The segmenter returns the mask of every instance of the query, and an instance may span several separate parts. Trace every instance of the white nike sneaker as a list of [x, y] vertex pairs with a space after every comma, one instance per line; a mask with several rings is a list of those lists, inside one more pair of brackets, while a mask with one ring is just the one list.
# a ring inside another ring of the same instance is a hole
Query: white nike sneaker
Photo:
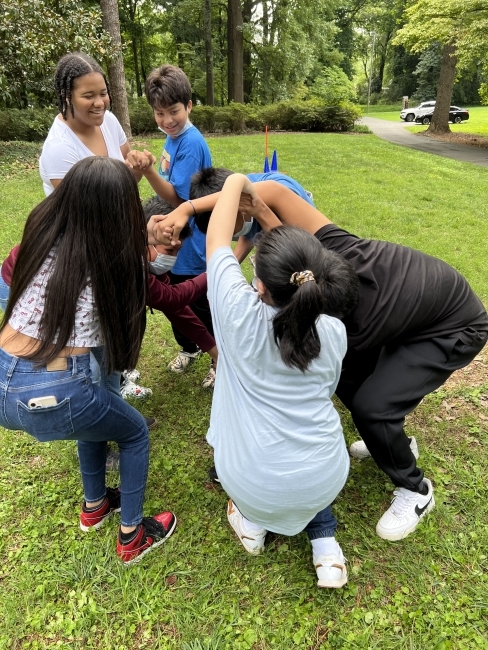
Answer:
[[428, 479], [424, 478], [424, 482], [428, 487], [428, 492], [425, 496], [415, 492], [402, 488], [395, 489], [393, 493], [394, 497], [389, 508], [380, 519], [376, 527], [376, 531], [379, 537], [387, 540], [394, 541], [403, 539], [415, 530], [421, 518], [431, 511], [435, 505], [432, 482]]
[[266, 529], [262, 528], [258, 530], [247, 530], [244, 524], [242, 515], [231, 499], [228, 502], [227, 514], [228, 520], [231, 526], [234, 530], [245, 549], [252, 555], [259, 555], [264, 548], [265, 538], [267, 533]]
[[[352, 457], [357, 459], [362, 460], [371, 456], [371, 455], [364, 441], [362, 440], [358, 440], [350, 445], [349, 452]], [[415, 437], [409, 437], [410, 443], [410, 448], [415, 458], [418, 459], [419, 457], [419, 452], [417, 443]]]

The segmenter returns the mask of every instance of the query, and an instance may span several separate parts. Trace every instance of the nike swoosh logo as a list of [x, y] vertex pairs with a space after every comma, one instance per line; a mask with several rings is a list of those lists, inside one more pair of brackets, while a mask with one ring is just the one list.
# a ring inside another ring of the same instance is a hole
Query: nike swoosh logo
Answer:
[[424, 513], [427, 508], [431, 502], [432, 501], [432, 497], [426, 504], [424, 507], [420, 508], [419, 507], [417, 504], [415, 507], [415, 511], [416, 515], [420, 518]]

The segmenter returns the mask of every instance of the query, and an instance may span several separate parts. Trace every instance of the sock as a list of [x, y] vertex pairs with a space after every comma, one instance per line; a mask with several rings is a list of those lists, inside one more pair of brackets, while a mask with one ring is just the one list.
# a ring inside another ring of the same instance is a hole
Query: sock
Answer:
[[418, 493], [423, 496], [426, 496], [428, 493], [429, 489], [427, 483], [424, 481], [423, 480], [420, 486], [419, 485]]
[[244, 528], [248, 531], [260, 531], [263, 527], [259, 525], [249, 521], [243, 516], [242, 515], [242, 520]]
[[129, 543], [135, 538], [139, 528], [139, 524], [134, 531], [127, 533], [123, 533], [120, 529], [119, 534], [120, 542], [123, 544], [127, 544]]
[[342, 556], [342, 551], [339, 545], [334, 537], [321, 537], [323, 538], [312, 539], [311, 542], [313, 553], [313, 557], [315, 558], [321, 555], [330, 555], [334, 554], [341, 558]]
[[100, 509], [105, 507], [106, 503], [108, 499], [109, 498], [105, 497], [104, 498], [100, 504], [94, 507], [88, 508], [86, 505], [86, 501], [83, 507], [83, 508], [85, 512], [90, 513], [95, 512]]

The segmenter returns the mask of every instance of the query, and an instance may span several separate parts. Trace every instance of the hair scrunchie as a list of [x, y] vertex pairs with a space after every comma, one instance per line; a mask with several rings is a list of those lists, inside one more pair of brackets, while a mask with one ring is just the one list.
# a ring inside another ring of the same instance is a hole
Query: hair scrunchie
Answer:
[[311, 281], [315, 282], [315, 278], [312, 271], [308, 270], [299, 272], [295, 272], [291, 275], [290, 279], [290, 283], [294, 285], [299, 286], [306, 282]]

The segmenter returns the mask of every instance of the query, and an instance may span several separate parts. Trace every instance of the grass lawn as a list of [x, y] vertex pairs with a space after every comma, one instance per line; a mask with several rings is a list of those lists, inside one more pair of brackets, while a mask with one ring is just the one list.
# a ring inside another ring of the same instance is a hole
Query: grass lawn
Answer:
[[[486, 484], [486, 453], [488, 449], [488, 355], [484, 355], [440, 390], [427, 397], [407, 422], [408, 433], [416, 435], [420, 450], [420, 465], [435, 484], [436, 507], [414, 534], [402, 542], [390, 543], [376, 537], [373, 527], [391, 500], [393, 487], [372, 461], [352, 461], [349, 481], [333, 507], [339, 522], [338, 538], [349, 561], [349, 583], [342, 591], [318, 590], [308, 542], [303, 534], [290, 538], [270, 534], [265, 553], [257, 559], [245, 553], [226, 522], [226, 494], [206, 479], [213, 456], [205, 441], [212, 396], [199, 386], [208, 369], [209, 359], [199, 359], [184, 376], [173, 376], [164, 369], [177, 350], [168, 323], [160, 313], [148, 316], [148, 328], [140, 361], [141, 383], [153, 389], [153, 398], [138, 406], [144, 414], [157, 417], [159, 424], [151, 433], [151, 458], [145, 509], [147, 515], [168, 508], [177, 514], [179, 526], [165, 545], [128, 570], [118, 563], [115, 554], [116, 519], [94, 534], [83, 534], [77, 525], [82, 492], [73, 443], [39, 444], [26, 434], [0, 429], [0, 621], [0, 650], [57, 648], [109, 650], [162, 649], [193, 650], [273, 650], [306, 649], [455, 650], [488, 649], [488, 490]], [[488, 234], [488, 195], [486, 169], [391, 145], [371, 135], [270, 135], [270, 147], [278, 149], [280, 170], [297, 178], [313, 195], [317, 206], [337, 224], [361, 236], [389, 239], [444, 258], [464, 274], [487, 304], [486, 257]], [[41, 181], [28, 160], [36, 147], [6, 151], [0, 143], [0, 255], [4, 257], [20, 237], [27, 213], [42, 197]], [[234, 136], [208, 139], [215, 164], [246, 172], [262, 169], [264, 138], [260, 136]], [[346, 412], [341, 413], [348, 443], [357, 438], [350, 419]], [[156, 155], [160, 153], [162, 140], [148, 140], [146, 144]], [[114, 473], [107, 483], [114, 486], [119, 478]], [[141, 193], [149, 197], [149, 186], [142, 184]]]

